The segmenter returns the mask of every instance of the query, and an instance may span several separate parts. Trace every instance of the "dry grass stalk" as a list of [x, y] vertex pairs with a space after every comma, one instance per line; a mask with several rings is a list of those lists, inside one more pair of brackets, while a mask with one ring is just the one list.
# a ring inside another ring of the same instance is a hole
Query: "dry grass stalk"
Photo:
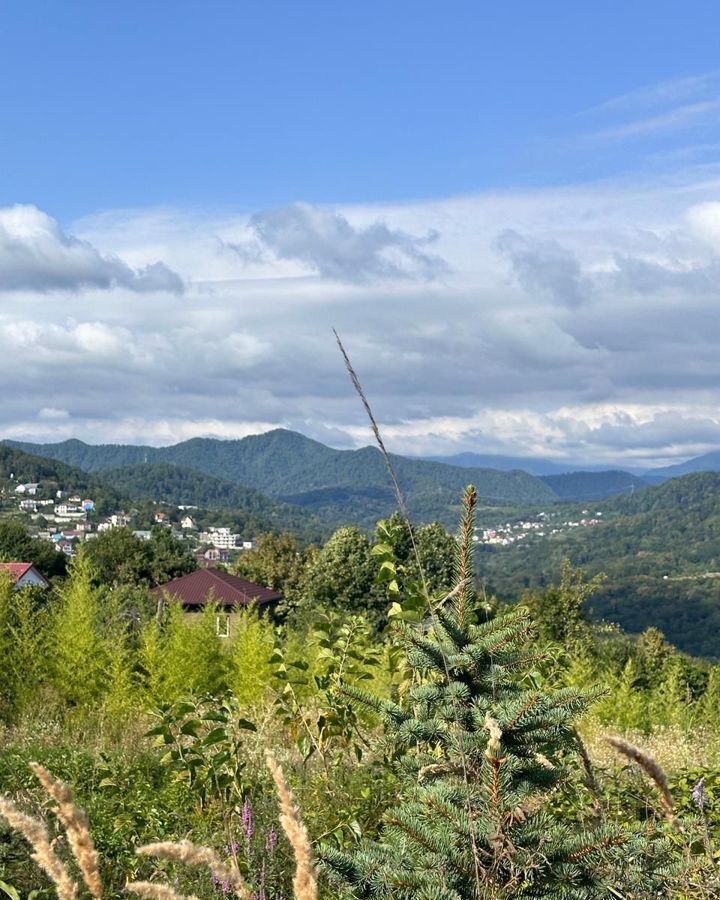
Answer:
[[177, 893], [174, 889], [169, 886], [164, 884], [145, 881], [131, 882], [126, 885], [126, 890], [134, 893], [149, 900], [198, 900], [194, 895], [190, 895], [184, 896]]
[[608, 737], [607, 742], [620, 753], [637, 764], [656, 785], [660, 794], [661, 803], [669, 822], [674, 824], [676, 820], [672, 798], [669, 788], [666, 774], [658, 763], [649, 755], [620, 737]]
[[22, 812], [9, 799], [0, 797], [0, 815], [6, 819], [10, 827], [22, 834], [25, 839], [29, 842], [33, 849], [31, 857], [48, 876], [55, 886], [59, 900], [76, 900], [78, 891], [77, 884], [71, 876], [66, 865], [56, 855], [51, 845], [47, 829], [43, 822]]
[[293, 882], [295, 900], [317, 900], [318, 893], [317, 884], [312, 858], [310, 841], [293, 796], [287, 785], [283, 771], [270, 751], [266, 751], [266, 761], [273, 778], [280, 801], [280, 823], [292, 847], [296, 863], [296, 870]]
[[48, 770], [38, 763], [33, 762], [29, 765], [45, 790], [57, 805], [54, 811], [66, 831], [69, 845], [76, 860], [84, 881], [92, 897], [98, 900], [102, 897], [102, 884], [99, 865], [99, 857], [92, 838], [85, 812], [74, 805], [72, 792], [66, 784], [53, 776]]
[[225, 865], [211, 848], [197, 845], [188, 840], [183, 840], [178, 842], [158, 842], [141, 847], [137, 850], [138, 854], [169, 860], [191, 866], [202, 866], [207, 868], [219, 881], [226, 882], [233, 888], [237, 896], [243, 900], [250, 900], [251, 894], [240, 873], [235, 866], [231, 868]]

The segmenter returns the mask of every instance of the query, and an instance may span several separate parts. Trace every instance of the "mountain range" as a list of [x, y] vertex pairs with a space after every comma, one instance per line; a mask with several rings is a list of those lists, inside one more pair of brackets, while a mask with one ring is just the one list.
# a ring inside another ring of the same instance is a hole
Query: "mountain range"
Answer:
[[[255, 490], [273, 501], [300, 508], [330, 526], [349, 521], [369, 527], [396, 507], [384, 459], [374, 446], [354, 450], [336, 450], [291, 430], [277, 429], [238, 440], [196, 438], [166, 447], [127, 445], [91, 445], [75, 439], [57, 443], [43, 444], [9, 441], [4, 443], [37, 456], [54, 459], [91, 473], [105, 473], [105, 481], [114, 469], [118, 485], [145, 493], [160, 477], [166, 488], [167, 500], [190, 503], [193, 493], [226, 508], [242, 502], [259, 511], [259, 497], [234, 490], [232, 486]], [[458, 499], [465, 484], [475, 483], [483, 506], [531, 506], [567, 501], [592, 501], [639, 490], [691, 471], [720, 470], [720, 451], [673, 466], [642, 471], [582, 469], [542, 459], [468, 453], [428, 459], [391, 455], [392, 462], [412, 516], [421, 521], [436, 519], [450, 525], [456, 521]], [[191, 478], [190, 472], [201, 473], [205, 479]], [[220, 483], [212, 484], [206, 479], [218, 479]]]
[[[379, 450], [369, 447], [353, 450], [335, 450], [295, 432], [278, 429], [239, 440], [193, 439], [172, 446], [159, 448], [124, 445], [89, 445], [77, 440], [51, 444], [8, 442], [13, 447], [38, 456], [48, 457], [93, 473], [122, 468], [122, 479], [143, 477], [143, 467], [169, 464], [258, 491], [275, 500], [298, 506], [330, 523], [353, 522], [372, 527], [377, 519], [390, 515], [397, 505], [390, 485], [386, 464]], [[423, 521], [436, 519], [453, 525], [457, 520], [459, 499], [465, 484], [475, 483], [483, 504], [489, 506], [546, 504], [556, 502], [559, 496], [539, 478], [519, 470], [505, 472], [486, 468], [468, 468], [392, 455], [392, 462], [413, 517]]]
[[459, 466], [473, 467], [486, 466], [500, 470], [519, 469], [538, 476], [545, 476], [583, 472], [592, 472], [623, 471], [638, 477], [651, 484], [656, 484], [672, 478], [699, 471], [720, 471], [720, 449], [695, 457], [683, 462], [667, 466], [651, 468], [639, 468], [632, 466], [612, 466], [592, 464], [585, 464], [581, 462], [559, 462], [539, 457], [521, 457], [493, 454], [481, 454], [469, 452], [445, 456], [432, 456], [424, 458]]

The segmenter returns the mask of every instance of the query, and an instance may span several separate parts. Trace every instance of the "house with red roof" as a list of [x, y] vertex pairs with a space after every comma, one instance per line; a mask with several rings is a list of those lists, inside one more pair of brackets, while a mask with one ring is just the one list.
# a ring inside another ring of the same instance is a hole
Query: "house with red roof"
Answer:
[[263, 612], [270, 612], [282, 598], [282, 594], [215, 568], [208, 567], [199, 569], [155, 588], [152, 592], [160, 601], [165, 600], [180, 602], [187, 612], [196, 612], [203, 609], [209, 602], [214, 602], [222, 612], [217, 621], [218, 635], [225, 637], [229, 636], [231, 614], [252, 606]]
[[14, 589], [19, 589], [30, 586], [38, 586], [47, 590], [50, 586], [47, 580], [35, 567], [32, 563], [20, 562], [6, 562], [0, 564], [0, 573], [6, 573], [14, 584]]

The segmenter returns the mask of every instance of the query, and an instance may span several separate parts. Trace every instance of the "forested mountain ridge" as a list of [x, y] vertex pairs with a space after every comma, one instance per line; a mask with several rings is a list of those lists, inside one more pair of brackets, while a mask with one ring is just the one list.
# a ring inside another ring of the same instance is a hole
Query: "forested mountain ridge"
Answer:
[[542, 481], [552, 489], [560, 499], [571, 501], [590, 501], [597, 500], [623, 493], [631, 493], [649, 487], [648, 482], [642, 478], [622, 470], [609, 470], [607, 471], [582, 471], [540, 476]]
[[150, 446], [120, 445], [91, 445], [77, 439], [70, 439], [65, 441], [54, 443], [37, 443], [8, 440], [2, 441], [3, 445], [15, 448], [29, 454], [59, 461], [87, 472], [95, 472], [105, 469], [154, 461], [154, 455], [158, 449]]
[[297, 507], [270, 498], [258, 491], [193, 470], [169, 463], [142, 463], [99, 471], [95, 477], [129, 498], [171, 505], [192, 505], [209, 509], [241, 510], [261, 518], [267, 527], [284, 530], [299, 531], [311, 529], [321, 530], [320, 523], [311, 515]]
[[[604, 572], [609, 578], [591, 602], [596, 616], [618, 622], [626, 631], [639, 632], [651, 624], [661, 629], [675, 645], [688, 652], [720, 658], [720, 477], [720, 473], [694, 473], [638, 492], [602, 501], [602, 522], [592, 527], [570, 529], [530, 543], [508, 547], [481, 547], [478, 557], [479, 569], [487, 584], [503, 599], [518, 599], [526, 588], [545, 586], [557, 580], [563, 557], [593, 574]], [[579, 507], [567, 506], [569, 518], [579, 516]]]
[[[321, 513], [329, 521], [356, 521], [371, 527], [376, 519], [391, 514], [396, 505], [389, 487], [385, 463], [379, 451], [371, 446], [356, 450], [335, 450], [290, 430], [276, 430], [238, 440], [195, 438], [173, 446], [160, 448], [109, 445], [91, 446], [78, 441], [68, 441], [57, 444], [11, 444], [22, 449], [76, 464], [94, 472], [123, 465], [171, 463], [258, 490], [272, 497]], [[476, 484], [482, 503], [521, 505], [551, 503], [557, 499], [553, 491], [539, 479], [522, 471], [503, 472], [491, 469], [473, 469], [393, 456], [393, 463], [414, 516], [425, 520], [440, 519], [450, 524], [455, 521], [459, 496], [468, 481]]]

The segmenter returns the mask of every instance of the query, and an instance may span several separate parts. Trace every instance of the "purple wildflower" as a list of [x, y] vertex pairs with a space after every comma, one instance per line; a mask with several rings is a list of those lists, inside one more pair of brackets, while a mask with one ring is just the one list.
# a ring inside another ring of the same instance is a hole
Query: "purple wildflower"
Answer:
[[278, 833], [275, 827], [276, 826], [272, 826], [270, 831], [268, 834], [266, 842], [266, 849], [270, 855], [273, 853], [276, 847], [278, 839]]
[[709, 800], [708, 796], [705, 790], [705, 777], [702, 777], [694, 787], [692, 791], [692, 800], [698, 808], [702, 810], [708, 804]]
[[254, 834], [255, 827], [253, 810], [249, 799], [246, 799], [243, 805], [242, 814], [242, 830], [248, 844], [250, 843]]

